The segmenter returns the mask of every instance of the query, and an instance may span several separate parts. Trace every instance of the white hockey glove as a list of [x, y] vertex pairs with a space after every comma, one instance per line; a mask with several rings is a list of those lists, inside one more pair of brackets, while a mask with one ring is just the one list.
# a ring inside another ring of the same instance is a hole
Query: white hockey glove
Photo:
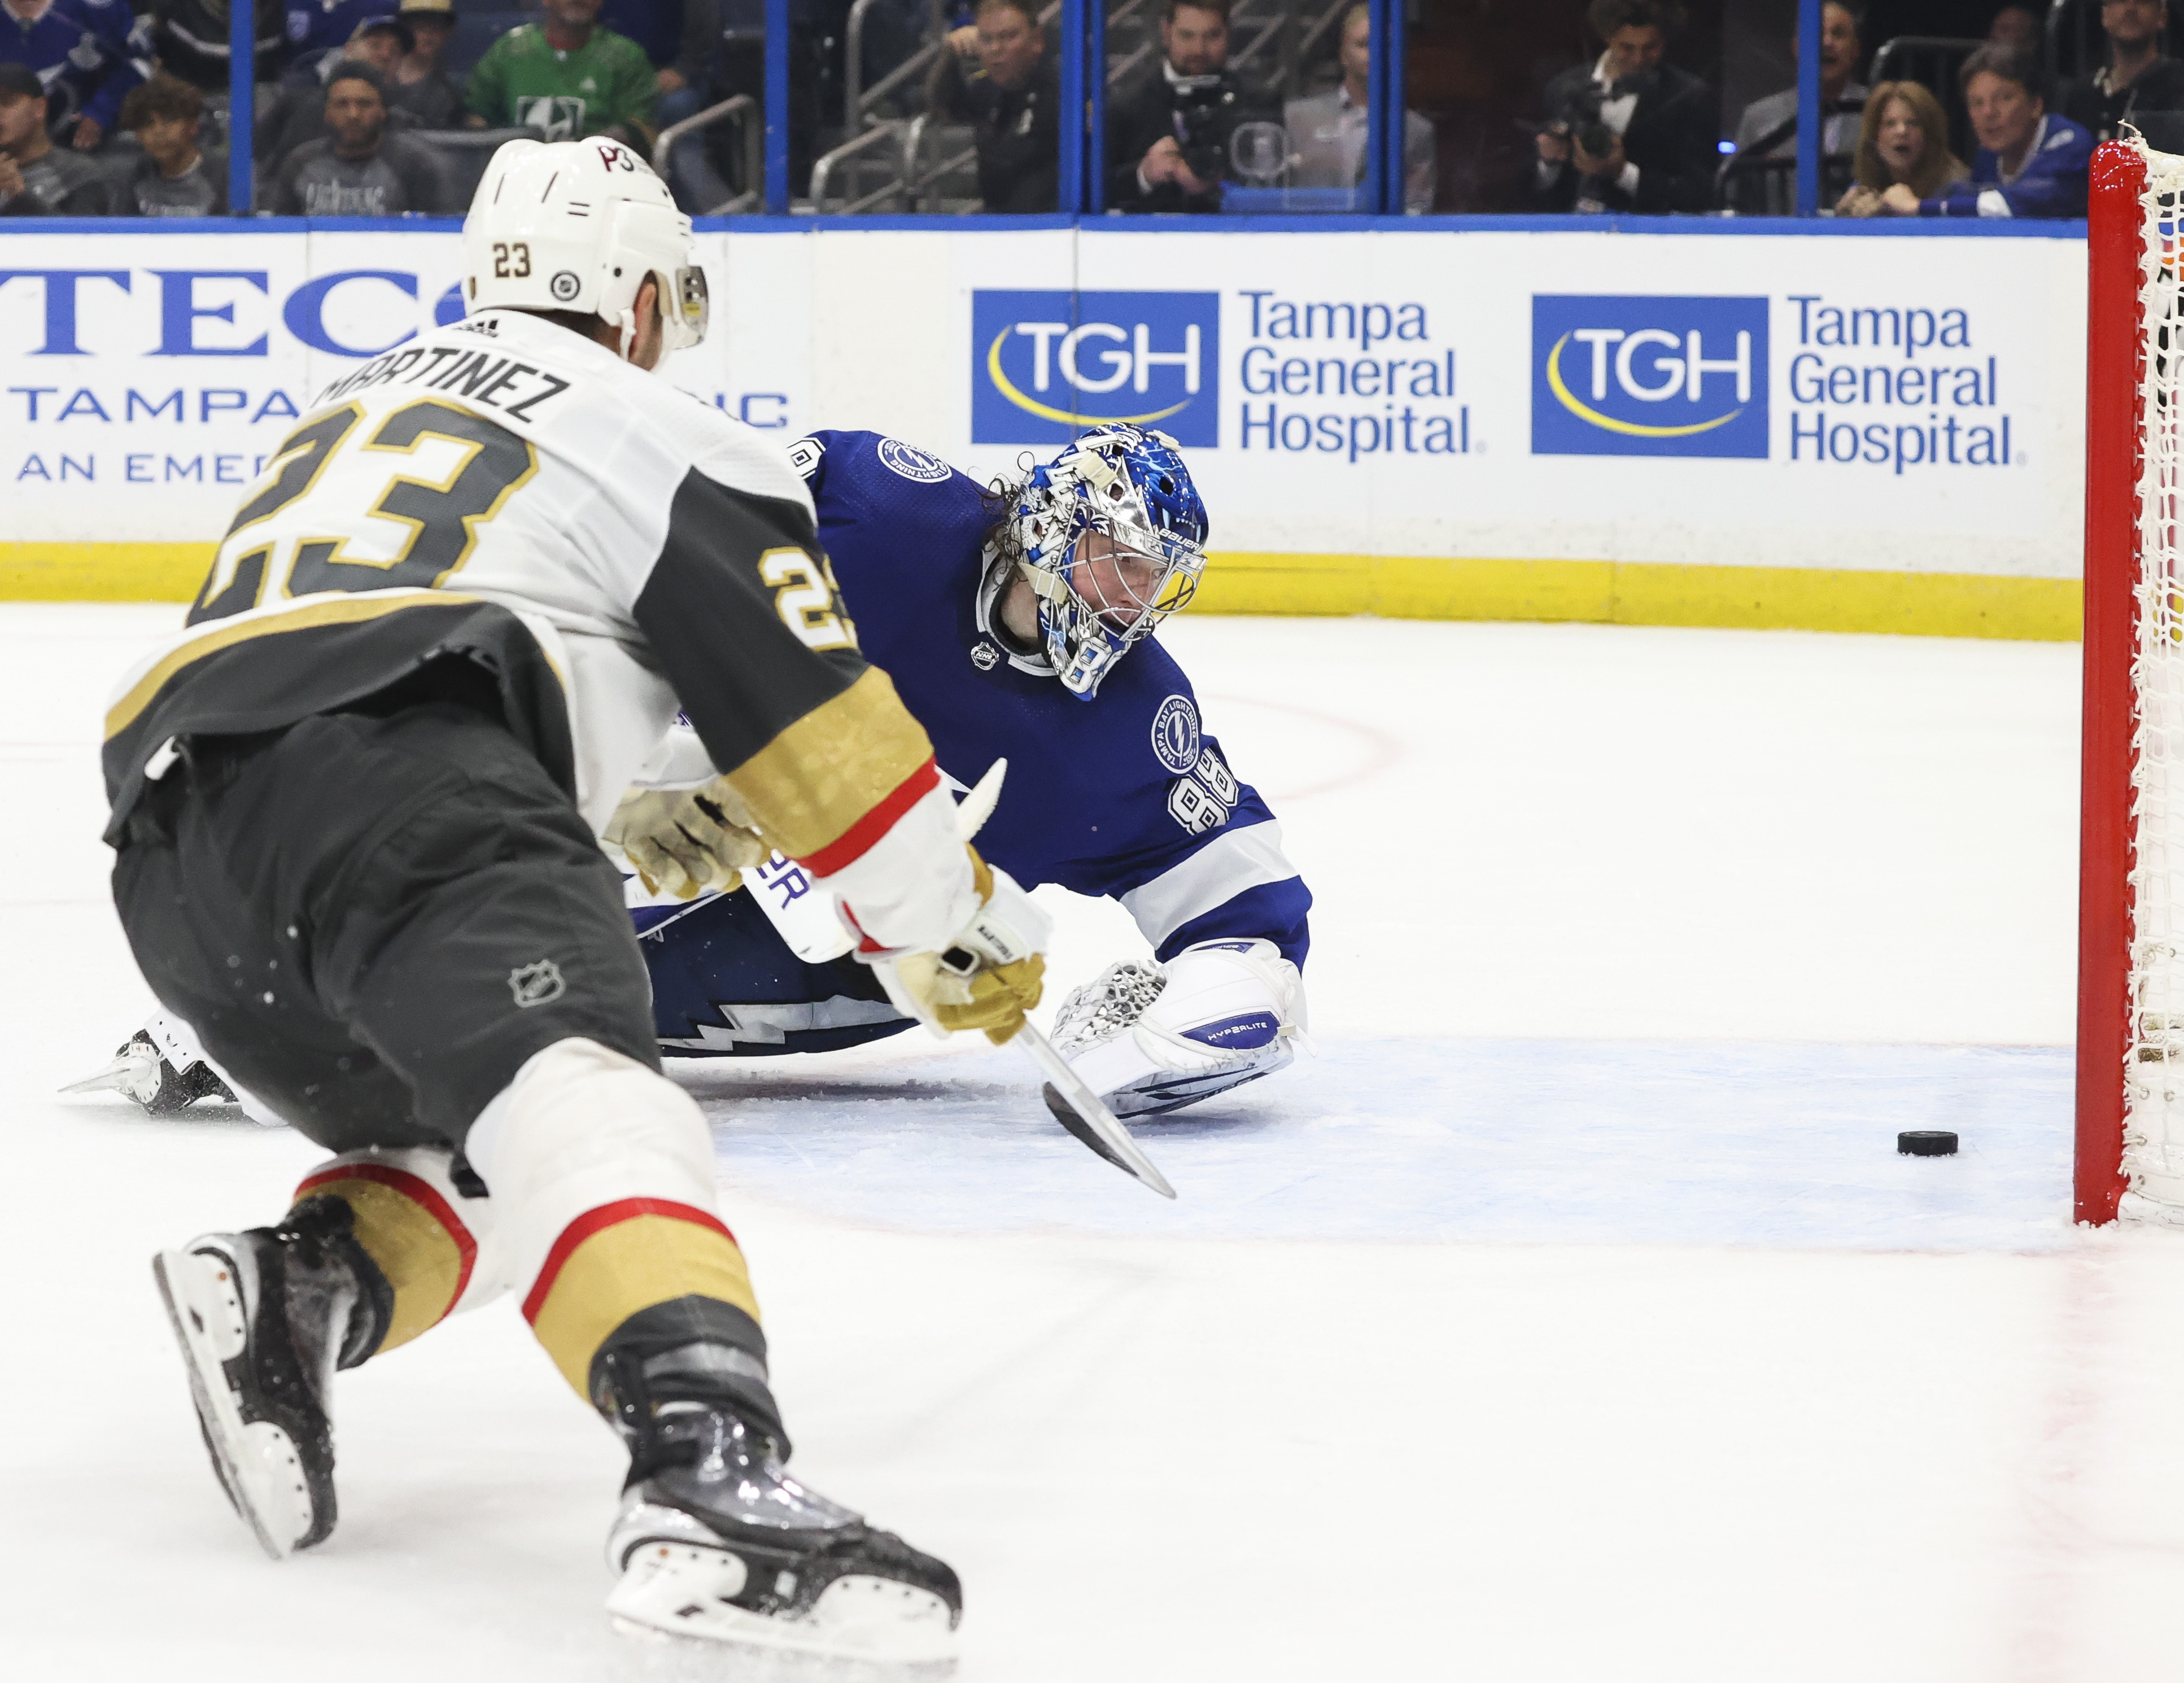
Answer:
[[700, 787], [684, 790], [660, 790], [635, 786], [625, 794], [602, 834], [602, 842], [627, 861], [650, 894], [666, 893], [686, 901], [705, 889], [730, 889], [740, 885], [742, 868], [766, 861], [773, 849], [756, 831], [749, 809], [722, 777]]
[[1169, 1112], [1277, 1071], [1290, 1063], [1307, 1023], [1301, 973], [1268, 940], [1211, 940], [1186, 949], [1164, 965], [1143, 960], [1117, 963], [1071, 995], [1056, 1014], [1054, 1039], [1057, 1049], [1119, 1117]]
[[874, 967], [897, 1008], [944, 1034], [980, 1028], [996, 1046], [1011, 1039], [1041, 997], [1045, 963], [1043, 950], [1051, 933], [1051, 921], [1007, 873], [992, 867], [969, 849], [980, 905], [971, 922], [939, 951], [905, 953], [878, 961]]

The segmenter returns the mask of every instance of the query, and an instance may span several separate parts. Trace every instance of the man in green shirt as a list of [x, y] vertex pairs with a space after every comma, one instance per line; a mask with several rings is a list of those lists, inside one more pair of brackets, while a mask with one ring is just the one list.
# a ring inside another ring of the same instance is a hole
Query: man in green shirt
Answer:
[[596, 24], [604, 0], [543, 0], [544, 23], [522, 25], [497, 39], [473, 70], [466, 91], [469, 126], [530, 127], [550, 142], [604, 133], [649, 153], [655, 132], [650, 118], [656, 91], [655, 72], [644, 50], [633, 41]]

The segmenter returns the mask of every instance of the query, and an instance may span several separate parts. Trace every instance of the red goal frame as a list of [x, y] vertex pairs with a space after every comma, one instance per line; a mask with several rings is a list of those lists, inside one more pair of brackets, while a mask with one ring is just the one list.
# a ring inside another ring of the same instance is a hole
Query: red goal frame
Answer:
[[2127, 1183], [2122, 1166], [2126, 1106], [2124, 1077], [2129, 1049], [2131, 906], [2129, 876], [2136, 840], [2131, 800], [2137, 714], [2132, 680], [2141, 547], [2138, 483], [2142, 454], [2139, 409], [2147, 353], [2140, 299], [2146, 163], [2133, 147], [2111, 141], [2095, 151], [2090, 174], [2079, 975], [2074, 1204], [2075, 1220], [2100, 1225], [2114, 1220]]

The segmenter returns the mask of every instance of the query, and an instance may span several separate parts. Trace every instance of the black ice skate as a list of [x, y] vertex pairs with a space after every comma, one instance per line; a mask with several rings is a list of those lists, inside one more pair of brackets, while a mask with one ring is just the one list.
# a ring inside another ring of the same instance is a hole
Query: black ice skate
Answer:
[[[788, 1477], [782, 1463], [780, 1446], [767, 1427], [719, 1402], [649, 1399], [610, 1371], [605, 1402], [633, 1450], [632, 1476], [608, 1543], [609, 1563], [621, 1577], [606, 1605], [616, 1630], [627, 1635], [694, 1639], [840, 1660], [855, 1659], [932, 1675], [952, 1670], [962, 1597], [955, 1571]], [[644, 1365], [686, 1356], [682, 1350]]]
[[181, 1071], [164, 1056], [148, 1034], [141, 1030], [119, 1049], [108, 1065], [92, 1075], [60, 1089], [64, 1095], [114, 1089], [126, 1095], [154, 1117], [176, 1115], [202, 1098], [234, 1104], [237, 1096], [209, 1063], [199, 1062]]
[[337, 1521], [328, 1392], [333, 1371], [360, 1363], [378, 1346], [392, 1312], [392, 1290], [351, 1234], [348, 1207], [334, 1199], [307, 1200], [281, 1227], [203, 1237], [155, 1257], [153, 1267], [184, 1355], [201, 1430], [222, 1487], [269, 1556], [277, 1559], [325, 1540]]

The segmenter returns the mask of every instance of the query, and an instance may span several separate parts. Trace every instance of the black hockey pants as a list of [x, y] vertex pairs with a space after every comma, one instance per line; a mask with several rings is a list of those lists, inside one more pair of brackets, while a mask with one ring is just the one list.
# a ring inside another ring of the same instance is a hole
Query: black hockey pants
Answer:
[[463, 1142], [471, 1122], [530, 1056], [564, 1038], [586, 1036], [658, 1069], [646, 975], [615, 872], [568, 797], [495, 717], [455, 699], [385, 705], [313, 716], [276, 733], [197, 740], [133, 813], [114, 870], [115, 903], [141, 969], [163, 1006], [190, 1023], [214, 1061], [306, 1135], [332, 1151]]

